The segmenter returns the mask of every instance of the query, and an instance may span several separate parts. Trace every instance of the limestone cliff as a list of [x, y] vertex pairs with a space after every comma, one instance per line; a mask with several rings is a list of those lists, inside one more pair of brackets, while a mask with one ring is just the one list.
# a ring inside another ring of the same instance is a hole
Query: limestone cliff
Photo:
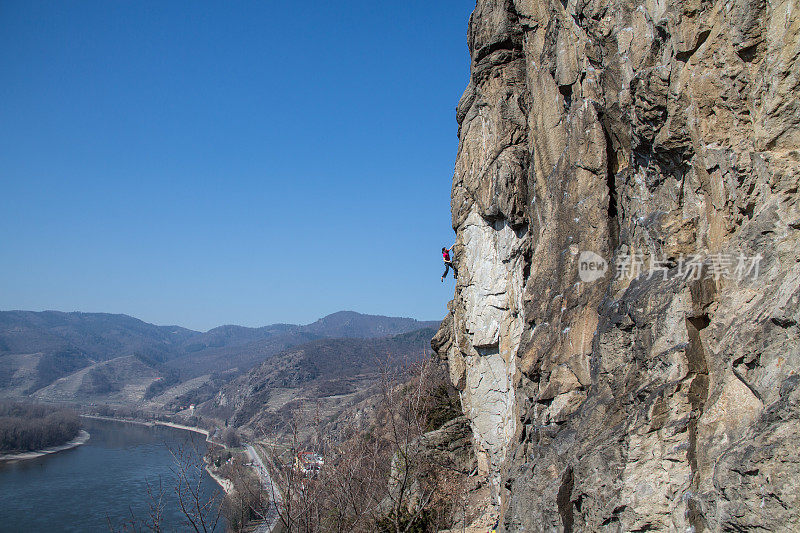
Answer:
[[459, 144], [452, 190], [452, 213], [459, 277], [450, 311], [432, 344], [447, 364], [473, 431], [480, 469], [492, 478], [506, 530], [627, 531], [662, 530], [797, 530], [800, 526], [800, 389], [798, 335], [800, 284], [800, 6], [796, 0], [479, 0], [469, 22], [468, 43], [472, 59], [470, 81], [458, 105]]

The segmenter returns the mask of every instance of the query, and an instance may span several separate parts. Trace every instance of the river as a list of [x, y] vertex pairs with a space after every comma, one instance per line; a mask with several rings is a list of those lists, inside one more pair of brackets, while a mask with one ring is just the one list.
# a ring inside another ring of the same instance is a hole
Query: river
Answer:
[[[148, 488], [156, 496], [160, 481], [164, 497], [162, 531], [188, 531], [186, 521], [180, 511], [175, 493], [176, 463], [170, 450], [185, 449], [196, 458], [205, 453], [206, 443], [202, 435], [183, 430], [159, 426], [149, 426], [107, 421], [84, 419], [84, 427], [92, 436], [87, 443], [72, 449], [37, 458], [0, 464], [0, 532], [108, 532], [110, 523], [116, 531], [131, 522], [131, 512], [139, 519], [147, 519], [150, 507]], [[201, 476], [201, 493], [204, 501], [210, 501], [215, 494], [221, 499], [222, 490], [203, 469]], [[215, 531], [224, 532], [224, 522], [221, 518]], [[146, 530], [141, 523], [135, 530]]]

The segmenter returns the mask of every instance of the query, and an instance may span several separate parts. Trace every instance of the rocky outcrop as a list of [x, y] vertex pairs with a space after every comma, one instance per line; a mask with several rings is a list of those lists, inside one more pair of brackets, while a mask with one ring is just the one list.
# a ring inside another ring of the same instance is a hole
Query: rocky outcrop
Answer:
[[800, 10], [796, 0], [559, 0], [479, 0], [469, 22], [468, 42], [472, 60], [470, 81], [457, 107], [460, 140], [454, 175], [451, 206], [459, 274], [454, 298], [432, 346], [447, 363], [471, 428], [480, 471], [491, 476], [506, 530], [625, 531], [666, 530], [794, 530], [800, 527], [800, 461], [795, 444], [800, 437], [798, 328], [800, 289]]
[[419, 512], [420, 506], [429, 506], [433, 497], [463, 497], [459, 490], [452, 490], [453, 486], [460, 490], [465, 478], [474, 470], [475, 462], [469, 425], [465, 417], [458, 417], [445, 423], [438, 429], [424, 433], [402, 449], [403, 453], [396, 452], [392, 458], [388, 486], [389, 494], [381, 504], [386, 510], [386, 514], [390, 514], [397, 502], [402, 502], [406, 510], [413, 514]]

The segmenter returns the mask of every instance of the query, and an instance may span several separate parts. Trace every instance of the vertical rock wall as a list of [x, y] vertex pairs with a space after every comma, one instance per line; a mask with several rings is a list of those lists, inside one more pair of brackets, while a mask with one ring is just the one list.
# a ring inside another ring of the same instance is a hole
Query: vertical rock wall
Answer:
[[[447, 363], [473, 430], [480, 469], [492, 478], [507, 530], [625, 531], [664, 530], [797, 530], [800, 504], [800, 386], [799, 312], [800, 288], [800, 6], [796, 0], [479, 0], [468, 25], [472, 77], [457, 107], [460, 141], [453, 180], [452, 211], [459, 276], [450, 311], [432, 345]], [[580, 262], [590, 250], [608, 262], [605, 275], [591, 282], [579, 273]]]

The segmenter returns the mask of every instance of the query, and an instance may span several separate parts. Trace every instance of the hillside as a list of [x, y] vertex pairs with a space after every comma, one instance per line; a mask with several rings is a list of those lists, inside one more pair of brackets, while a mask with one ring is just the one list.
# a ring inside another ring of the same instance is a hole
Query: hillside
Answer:
[[0, 397], [32, 397], [48, 400], [125, 404], [145, 401], [152, 407], [171, 402], [194, 389], [216, 387], [228, 379], [291, 347], [318, 339], [334, 337], [377, 337], [403, 333], [435, 324], [412, 319], [359, 314], [354, 312], [339, 312], [307, 325], [277, 324], [256, 328], [228, 325], [199, 332], [176, 326], [156, 326], [126, 315], [83, 313], [8, 311], [0, 313]]
[[38, 353], [51, 354], [73, 349], [93, 360], [105, 360], [124, 355], [139, 353], [164, 361], [181, 350], [187, 340], [198, 335], [198, 332], [175, 326], [156, 326], [126, 315], [99, 313], [68, 313], [52, 311], [37, 312], [23, 311], [1, 311], [0, 316], [0, 354], [13, 353]]
[[321, 423], [333, 419], [346, 408], [372, 394], [372, 389], [378, 382], [382, 368], [391, 368], [401, 364], [409, 364], [430, 356], [430, 339], [436, 331], [433, 327], [394, 336], [374, 339], [319, 339], [282, 352], [225, 385], [214, 398], [198, 407], [198, 412], [256, 432], [271, 432], [289, 420], [295, 407], [304, 403], [314, 406]]

